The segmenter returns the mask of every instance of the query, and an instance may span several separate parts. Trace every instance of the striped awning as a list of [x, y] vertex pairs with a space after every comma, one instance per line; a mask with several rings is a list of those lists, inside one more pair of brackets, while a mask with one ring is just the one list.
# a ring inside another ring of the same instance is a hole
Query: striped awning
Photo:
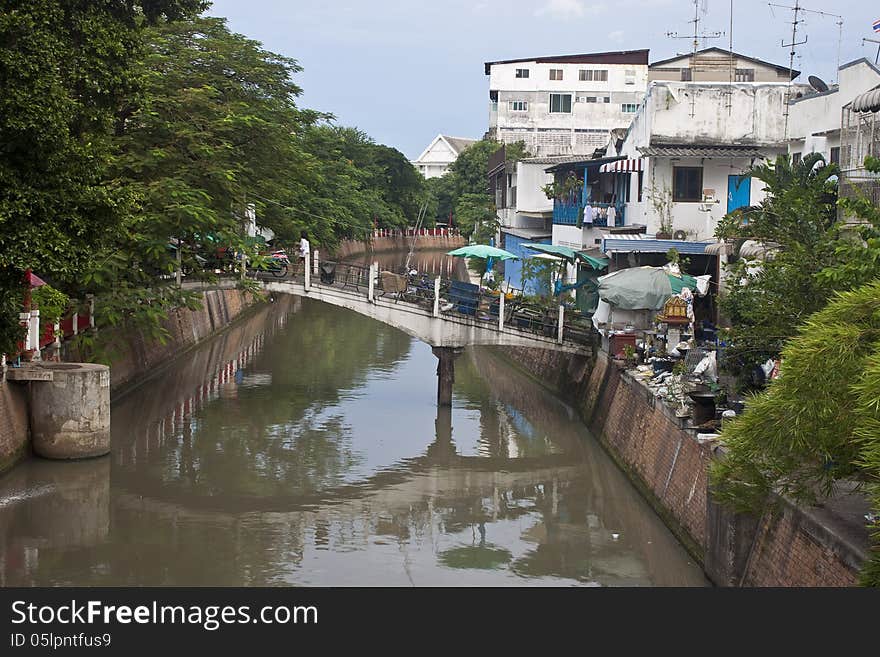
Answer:
[[642, 158], [635, 158], [631, 159], [620, 160], [602, 165], [600, 168], [600, 173], [620, 172], [629, 173], [642, 171]]

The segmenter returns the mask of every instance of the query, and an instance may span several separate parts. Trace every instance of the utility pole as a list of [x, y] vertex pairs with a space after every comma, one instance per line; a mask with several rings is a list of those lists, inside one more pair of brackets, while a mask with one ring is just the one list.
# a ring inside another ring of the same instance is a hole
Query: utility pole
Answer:
[[[713, 32], [700, 34], [699, 29], [700, 19], [700, 0], [693, 0], [694, 10], [694, 19], [688, 22], [693, 24], [693, 35], [681, 36], [676, 32], [667, 32], [666, 37], [676, 39], [692, 39], [691, 68], [690, 81], [693, 81], [699, 47], [701, 39], [705, 41], [709, 39], [720, 38], [724, 32]], [[693, 92], [691, 94], [691, 117], [695, 116], [695, 106], [696, 98]]]

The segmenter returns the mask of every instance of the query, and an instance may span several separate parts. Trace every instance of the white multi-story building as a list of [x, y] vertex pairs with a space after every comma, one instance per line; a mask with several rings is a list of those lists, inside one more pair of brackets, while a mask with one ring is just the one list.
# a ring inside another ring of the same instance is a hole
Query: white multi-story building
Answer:
[[758, 202], [763, 196], [763, 183], [742, 177], [751, 165], [785, 152], [785, 109], [789, 94], [804, 94], [810, 89], [806, 85], [778, 83], [693, 83], [659, 81], [651, 83], [644, 103], [632, 124], [618, 154], [629, 159], [603, 166], [599, 172], [613, 175], [612, 185], [616, 202], [627, 199], [624, 205], [626, 223], [645, 224], [650, 235], [668, 227], [678, 240], [711, 240], [718, 221], [730, 211]]
[[462, 152], [478, 140], [473, 139], [453, 137], [438, 134], [416, 160], [410, 161], [425, 178], [439, 177], [445, 174], [450, 166]]
[[816, 79], [811, 77], [817, 87], [790, 102], [789, 135], [789, 150], [793, 158], [797, 159], [814, 152], [822, 154], [828, 162], [841, 163], [841, 120], [844, 107], [858, 96], [880, 85], [880, 69], [866, 59], [862, 58], [840, 66], [838, 74], [838, 84], [829, 87]]
[[533, 156], [546, 156], [579, 154], [588, 155], [607, 144], [610, 132], [616, 128], [627, 128], [643, 99], [648, 79], [648, 50], [626, 51], [507, 60], [485, 63], [485, 74], [489, 76], [490, 111], [488, 136], [504, 143], [524, 142], [527, 149]]

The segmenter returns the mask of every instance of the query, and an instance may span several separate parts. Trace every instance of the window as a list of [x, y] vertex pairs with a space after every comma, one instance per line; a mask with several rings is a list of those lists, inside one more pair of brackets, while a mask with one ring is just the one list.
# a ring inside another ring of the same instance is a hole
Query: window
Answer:
[[597, 97], [589, 96], [586, 97], [586, 102], [589, 103], [596, 103], [597, 101]]
[[796, 152], [792, 154], [791, 160], [792, 164], [796, 164], [800, 162], [802, 158], [802, 156], [801, 152]]
[[830, 163], [840, 165], [840, 147], [832, 147], [830, 151]]
[[631, 69], [625, 70], [625, 85], [634, 85], [636, 80], [635, 81], [636, 75], [636, 71]]
[[550, 94], [550, 113], [571, 113], [571, 102], [572, 98], [571, 94]]
[[626, 113], [636, 113], [638, 110], [638, 104], [630, 103], [625, 103], [621, 105], [621, 112]]
[[609, 96], [605, 96], [603, 100], [604, 103], [610, 103], [611, 99]]
[[678, 202], [702, 202], [702, 193], [703, 171], [702, 167], [673, 167], [673, 201]]
[[516, 112], [524, 112], [528, 111], [528, 101], [520, 100], [516, 100], [512, 101], [508, 101], [508, 110]]
[[735, 74], [735, 81], [740, 82], [754, 82], [755, 78], [755, 69], [736, 69]]
[[681, 81], [692, 81], [692, 72], [691, 68], [683, 68], [680, 70], [681, 76]]
[[550, 69], [549, 76], [549, 80], [563, 80], [563, 69]]
[[643, 195], [644, 171], [638, 171], [638, 176], [637, 201], [641, 203], [643, 200]]
[[608, 71], [600, 69], [581, 69], [579, 72], [579, 81], [608, 81]]
[[515, 72], [515, 77], [518, 78], [529, 78], [529, 69], [516, 69]]

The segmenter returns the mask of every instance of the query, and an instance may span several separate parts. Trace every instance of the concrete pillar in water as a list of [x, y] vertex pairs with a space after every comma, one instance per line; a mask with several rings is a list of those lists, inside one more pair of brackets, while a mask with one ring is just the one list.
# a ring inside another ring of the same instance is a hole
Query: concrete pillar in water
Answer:
[[451, 347], [433, 347], [432, 351], [438, 359], [438, 366], [437, 370], [438, 382], [438, 406], [452, 406], [452, 388], [454, 381], [454, 359], [462, 352], [461, 348]]
[[71, 459], [93, 457], [110, 453], [110, 369], [105, 365], [78, 363], [43, 363], [41, 367], [52, 371], [53, 381], [29, 383], [29, 407], [33, 448], [35, 453], [46, 458], [59, 459]]

